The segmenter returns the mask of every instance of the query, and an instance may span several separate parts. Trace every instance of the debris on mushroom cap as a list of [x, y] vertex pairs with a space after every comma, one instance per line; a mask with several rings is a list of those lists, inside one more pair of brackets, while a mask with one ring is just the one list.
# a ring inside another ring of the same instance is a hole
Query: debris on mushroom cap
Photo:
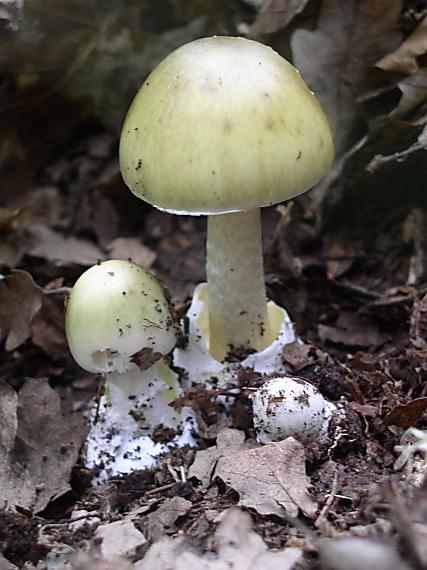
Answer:
[[199, 39], [180, 47], [163, 60], [145, 81], [131, 105], [122, 130], [120, 145], [120, 163], [122, 175], [127, 185], [138, 197], [163, 210], [198, 215], [244, 211], [286, 200], [312, 187], [327, 172], [333, 157], [333, 145], [330, 127], [322, 108], [295, 68], [271, 48], [253, 40], [225, 36]]
[[270, 379], [260, 388], [251, 395], [253, 410], [253, 419], [258, 441], [264, 443], [281, 440], [291, 436], [303, 442], [313, 440], [326, 441], [329, 423], [336, 408], [332, 403], [324, 399], [322, 395], [313, 385], [297, 377], [279, 376]]
[[175, 328], [169, 306], [162, 287], [155, 277], [136, 264], [128, 261], [110, 260], [93, 266], [81, 275], [74, 286], [67, 304], [66, 315], [66, 331], [67, 339], [72, 355], [79, 365], [86, 370], [97, 373], [120, 372], [126, 371], [131, 362], [131, 357], [144, 349], [149, 349], [160, 356], [168, 354], [174, 347], [176, 340]]

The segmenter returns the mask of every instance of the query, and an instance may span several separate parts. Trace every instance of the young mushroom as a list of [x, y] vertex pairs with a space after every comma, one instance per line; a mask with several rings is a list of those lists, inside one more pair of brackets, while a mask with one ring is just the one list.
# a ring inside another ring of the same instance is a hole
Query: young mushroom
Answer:
[[311, 384], [299, 378], [286, 376], [277, 376], [269, 379], [251, 395], [253, 410], [253, 420], [258, 442], [265, 443], [279, 441], [291, 436], [302, 442], [314, 441], [326, 442], [328, 434], [328, 428], [334, 412], [336, 408], [334, 404], [323, 398], [322, 394]]
[[[93, 413], [91, 430], [86, 444], [85, 457], [87, 467], [103, 465], [101, 480], [107, 476], [152, 466], [154, 457], [168, 448], [164, 445], [154, 442], [151, 436], [155, 427], [160, 426], [174, 430], [180, 430], [180, 418], [168, 404], [176, 398], [179, 388], [176, 375], [169, 367], [164, 358], [174, 348], [176, 341], [175, 326], [163, 288], [156, 278], [139, 266], [129, 261], [111, 260], [97, 264], [83, 273], [74, 286], [67, 304], [65, 322], [67, 339], [71, 353], [78, 364], [87, 371], [102, 374], [105, 379], [105, 389], [98, 408]], [[188, 422], [181, 436], [177, 435], [172, 441], [173, 445], [190, 443], [191, 422]]]
[[120, 163], [124, 181], [137, 196], [160, 209], [177, 214], [208, 215], [206, 272], [207, 276], [207, 313], [206, 340], [211, 356], [218, 361], [223, 361], [232, 346], [264, 351], [278, 337], [284, 315], [268, 308], [264, 283], [260, 208], [286, 200], [312, 187], [327, 172], [333, 157], [333, 145], [330, 127], [321, 107], [294, 67], [270, 48], [255, 41], [233, 37], [212, 37], [194, 41], [179, 48], [163, 60], [145, 81], [132, 103], [123, 127], [120, 144]]

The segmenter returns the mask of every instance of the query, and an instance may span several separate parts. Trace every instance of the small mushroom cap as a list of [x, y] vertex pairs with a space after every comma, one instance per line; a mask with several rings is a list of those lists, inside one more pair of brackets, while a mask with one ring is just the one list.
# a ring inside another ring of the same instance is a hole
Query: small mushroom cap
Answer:
[[309, 189], [327, 172], [333, 158], [333, 144], [331, 131], [326, 116], [317, 100], [294, 67], [269, 47], [254, 41], [236, 37], [212, 37], [194, 41], [179, 48], [163, 60], [145, 81], [131, 105], [122, 130], [120, 145], [120, 164], [124, 181], [137, 196], [158, 208], [172, 212], [199, 215], [243, 211], [283, 201]]
[[264, 385], [254, 392], [251, 397], [253, 408], [253, 419], [258, 441], [262, 443], [281, 440], [291, 436], [303, 442], [321, 438], [328, 424], [335, 406], [323, 398], [322, 394], [311, 384], [297, 377], [278, 376], [267, 380]]
[[175, 330], [168, 302], [161, 285], [155, 277], [136, 264], [127, 261], [111, 260], [95, 265], [82, 274], [75, 284], [67, 304], [65, 322], [67, 339], [71, 353], [78, 364], [86, 370], [97, 373], [120, 372], [128, 369], [131, 356], [144, 349], [150, 349], [155, 353], [166, 355], [173, 349], [176, 341]]

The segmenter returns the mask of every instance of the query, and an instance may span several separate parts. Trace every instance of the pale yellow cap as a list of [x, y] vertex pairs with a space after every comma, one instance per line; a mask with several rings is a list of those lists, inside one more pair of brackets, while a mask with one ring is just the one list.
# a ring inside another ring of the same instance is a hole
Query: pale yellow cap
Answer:
[[86, 370], [98, 373], [126, 371], [130, 365], [132, 355], [144, 349], [166, 356], [173, 348], [176, 341], [176, 334], [168, 301], [165, 296], [163, 288], [156, 278], [139, 266], [131, 262], [119, 260], [110, 260], [98, 264], [85, 271], [79, 278], [73, 288], [67, 304], [65, 321], [66, 335], [70, 350], [77, 363]]
[[209, 214], [243, 211], [283, 201], [309, 189], [326, 173], [333, 159], [333, 141], [328, 121], [320, 105], [295, 68], [269, 47], [254, 41], [236, 37], [212, 37], [194, 41], [179, 48], [163, 60], [146, 80], [133, 101], [123, 126], [120, 144], [120, 167], [125, 182], [137, 196], [158, 208], [177, 213]]

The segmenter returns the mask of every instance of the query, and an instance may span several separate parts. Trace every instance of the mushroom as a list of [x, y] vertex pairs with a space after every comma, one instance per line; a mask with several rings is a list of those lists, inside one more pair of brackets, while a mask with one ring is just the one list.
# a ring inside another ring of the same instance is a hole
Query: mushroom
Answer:
[[297, 377], [277, 376], [266, 381], [261, 387], [251, 394], [253, 410], [253, 420], [258, 442], [265, 443], [279, 441], [291, 436], [302, 442], [317, 440], [324, 443], [327, 439], [329, 424], [336, 409], [335, 405], [324, 398], [320, 392], [311, 384]]
[[160, 209], [171, 213], [208, 216], [206, 273], [208, 318], [206, 338], [210, 355], [221, 362], [232, 347], [244, 347], [263, 351], [278, 337], [282, 319], [273, 318], [267, 306], [263, 269], [260, 208], [286, 200], [312, 187], [327, 171], [334, 156], [331, 131], [322, 108], [295, 68], [270, 48], [255, 41], [233, 37], [211, 37], [190, 42], [173, 52], [160, 63], [143, 84], [130, 107], [123, 127], [120, 144], [120, 164], [124, 181], [137, 196]]
[[[67, 304], [65, 322], [67, 339], [71, 353], [78, 364], [85, 370], [103, 375], [105, 379], [105, 389], [98, 408], [93, 414], [91, 431], [87, 440], [85, 455], [88, 468], [104, 464], [104, 475], [120, 473], [152, 466], [155, 456], [166, 450], [165, 445], [156, 444], [151, 437], [155, 427], [160, 425], [176, 430], [181, 428], [180, 418], [168, 404], [176, 398], [179, 391], [176, 374], [170, 369], [164, 358], [174, 348], [176, 341], [175, 326], [163, 288], [156, 278], [139, 266], [129, 261], [111, 260], [93, 266], [80, 276], [73, 288]], [[189, 443], [190, 423], [185, 428], [183, 438], [177, 436], [172, 440], [173, 444]]]

